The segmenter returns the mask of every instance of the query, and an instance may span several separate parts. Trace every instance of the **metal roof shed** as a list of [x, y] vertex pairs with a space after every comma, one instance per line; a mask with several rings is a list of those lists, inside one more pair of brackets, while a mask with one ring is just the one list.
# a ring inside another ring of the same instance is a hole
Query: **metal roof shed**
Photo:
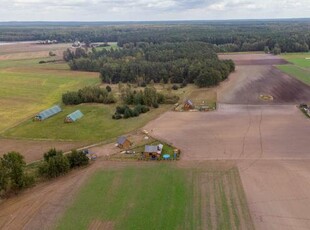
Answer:
[[84, 116], [82, 112], [80, 110], [76, 110], [76, 111], [70, 114], [66, 117], [65, 122], [69, 123], [74, 122], [83, 117]]
[[37, 120], [41, 121], [46, 119], [57, 114], [63, 110], [59, 107], [61, 106], [56, 105], [48, 109], [41, 112], [35, 116], [35, 120]]

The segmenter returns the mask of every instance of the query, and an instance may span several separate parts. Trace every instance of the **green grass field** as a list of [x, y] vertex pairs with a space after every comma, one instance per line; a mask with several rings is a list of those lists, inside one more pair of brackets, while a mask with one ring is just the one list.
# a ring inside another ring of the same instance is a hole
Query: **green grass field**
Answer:
[[56, 226], [57, 229], [90, 229], [95, 226], [99, 229], [124, 229], [128, 230], [153, 229], [171, 230], [176, 229], [219, 229], [223, 230], [234, 229], [254, 229], [237, 168], [219, 169], [194, 168], [179, 168], [174, 165], [163, 163], [156, 163], [137, 166], [118, 167], [103, 170], [96, 173], [80, 191]]
[[109, 50], [113, 48], [114, 49], [118, 49], [121, 47], [118, 47], [117, 42], [109, 42], [108, 44], [111, 46], [103, 47], [96, 47], [96, 50], [99, 51], [103, 50], [104, 49]]
[[65, 64], [50, 64], [40, 65], [38, 64], [39, 60], [35, 59], [33, 60], [5, 60], [0, 62], [0, 105], [1, 103], [0, 112], [1, 121], [0, 124], [0, 132], [12, 126], [46, 108], [58, 102], [60, 102], [62, 93], [68, 90], [75, 90], [86, 85], [92, 85], [97, 84], [100, 82], [97, 74], [81, 72], [71, 72]]
[[282, 57], [292, 64], [286, 65], [280, 65], [276, 67], [280, 69], [280, 70], [294, 77], [307, 84], [310, 84], [310, 53], [293, 53], [291, 54], [285, 54], [281, 55]]
[[310, 52], [308, 53], [299, 53], [283, 54], [282, 57], [288, 61], [299, 67], [308, 68], [310, 68]]
[[[170, 107], [164, 105], [145, 114], [142, 114], [136, 118], [117, 120], [113, 120], [112, 116], [115, 111], [115, 105], [79, 105], [77, 106], [62, 106], [63, 110], [62, 112], [48, 119], [41, 122], [33, 122], [31, 118], [24, 122], [20, 125], [5, 132], [3, 136], [7, 137], [35, 139], [73, 140], [76, 141], [102, 141], [114, 138], [122, 134], [127, 133], [145, 125], [149, 121], [165, 111]], [[67, 115], [73, 112], [79, 108], [84, 115], [81, 119], [74, 123], [68, 124], [64, 123], [64, 120]]]

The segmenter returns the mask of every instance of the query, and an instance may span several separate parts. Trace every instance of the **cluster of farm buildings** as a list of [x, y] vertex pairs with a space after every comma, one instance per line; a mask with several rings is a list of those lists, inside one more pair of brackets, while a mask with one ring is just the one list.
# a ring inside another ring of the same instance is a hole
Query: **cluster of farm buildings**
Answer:
[[[161, 160], [161, 159], [165, 160], [169, 160], [173, 159], [176, 160], [178, 159], [180, 155], [180, 151], [178, 149], [174, 149], [173, 152], [173, 154], [169, 154], [164, 152], [164, 145], [162, 144], [158, 144], [156, 145], [145, 145], [144, 147], [144, 151], [141, 153], [144, 160]], [[133, 144], [127, 137], [122, 136], [117, 139], [117, 143], [116, 144], [120, 149], [125, 150], [127, 150], [124, 152], [131, 152], [130, 150]]]

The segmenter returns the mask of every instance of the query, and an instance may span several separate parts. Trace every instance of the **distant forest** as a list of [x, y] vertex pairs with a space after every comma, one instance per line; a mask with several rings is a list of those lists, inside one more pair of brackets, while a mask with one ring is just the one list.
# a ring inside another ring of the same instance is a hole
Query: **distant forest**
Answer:
[[155, 44], [144, 42], [126, 43], [122, 49], [111, 49], [109, 50], [103, 49], [99, 51], [93, 48], [91, 52], [87, 52], [82, 48], [78, 48], [74, 51], [69, 49], [64, 52], [64, 58], [69, 64], [72, 70], [76, 70], [100, 72], [100, 75], [103, 82], [113, 84], [121, 82], [126, 83], [135, 83], [141, 86], [151, 83], [179, 83], [184, 86], [188, 83], [194, 83], [200, 87], [213, 86], [218, 84], [229, 76], [229, 74], [235, 70], [235, 66], [232, 60], [219, 60], [217, 55], [213, 48], [213, 46], [204, 42], [180, 42]]
[[146, 42], [155, 44], [191, 41], [196, 41], [209, 43], [213, 45], [216, 52], [258, 51], [272, 51], [276, 49], [276, 53], [280, 51], [285, 52], [305, 52], [309, 51], [310, 41], [310, 19], [297, 19], [293, 20], [256, 20], [216, 21], [201, 21], [167, 22], [121, 22], [109, 23], [97, 22], [89, 23], [69, 22], [63, 23], [59, 22], [15, 23], [0, 23], [0, 41], [19, 41], [42, 40], [57, 40], [60, 42], [71, 42], [77, 40], [84, 42], [117, 42], [120, 47], [128, 43]]

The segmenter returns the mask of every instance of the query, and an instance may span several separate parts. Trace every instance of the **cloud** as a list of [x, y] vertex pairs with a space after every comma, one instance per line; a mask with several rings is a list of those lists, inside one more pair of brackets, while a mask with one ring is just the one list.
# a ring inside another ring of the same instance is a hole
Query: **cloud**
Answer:
[[108, 21], [127, 20], [145, 20], [196, 19], [224, 19], [247, 18], [264, 18], [283, 17], [287, 18], [294, 17], [309, 17], [310, 13], [310, 7], [309, 0], [263, 0], [259, 1], [255, 0], [115, 0], [113, 1], [103, 0], [11, 0], [0, 0], [0, 21], [17, 20], [72, 20], [77, 21], [90, 20], [99, 21], [104, 20]]

